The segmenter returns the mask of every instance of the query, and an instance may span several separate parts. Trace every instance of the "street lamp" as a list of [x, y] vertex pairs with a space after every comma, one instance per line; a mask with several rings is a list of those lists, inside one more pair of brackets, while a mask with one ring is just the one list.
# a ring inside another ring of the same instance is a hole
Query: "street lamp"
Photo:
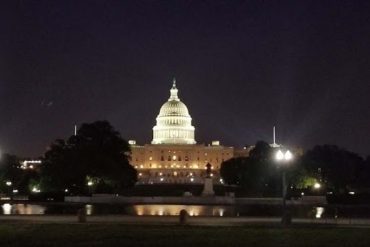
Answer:
[[90, 195], [91, 193], [92, 195], [92, 186], [94, 185], [93, 181], [88, 181], [87, 183]]
[[275, 155], [275, 158], [277, 162], [282, 164], [285, 166], [283, 167], [282, 168], [282, 211], [283, 209], [282, 224], [284, 224], [285, 225], [289, 223], [290, 220], [286, 212], [286, 196], [287, 192], [286, 177], [286, 164], [290, 162], [293, 158], [293, 154], [288, 150], [286, 151], [278, 150]]

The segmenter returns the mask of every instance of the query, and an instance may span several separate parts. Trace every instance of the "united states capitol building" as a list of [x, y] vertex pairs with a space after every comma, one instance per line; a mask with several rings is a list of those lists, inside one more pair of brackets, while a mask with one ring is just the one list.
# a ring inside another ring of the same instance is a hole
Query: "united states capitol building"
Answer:
[[211, 163], [212, 171], [211, 175], [215, 183], [223, 183], [219, 173], [220, 167], [222, 162], [231, 158], [239, 156], [247, 156], [248, 149], [234, 149], [236, 148], [221, 145], [219, 141], [214, 141], [210, 144], [197, 144], [195, 137], [195, 128], [192, 123], [192, 119], [190, 115], [187, 107], [179, 98], [175, 79], [170, 92], [170, 97], [162, 106], [156, 119], [156, 124], [153, 128], [153, 139], [151, 144], [139, 145], [134, 140], [130, 140], [131, 150], [131, 163], [138, 171], [138, 184], [175, 183], [173, 184], [202, 183], [206, 174], [206, 165]]

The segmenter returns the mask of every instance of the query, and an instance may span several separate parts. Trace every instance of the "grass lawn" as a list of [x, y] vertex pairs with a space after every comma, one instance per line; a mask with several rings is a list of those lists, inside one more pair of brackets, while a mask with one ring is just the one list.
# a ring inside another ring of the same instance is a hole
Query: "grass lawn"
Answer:
[[275, 247], [284, 246], [331, 246], [335, 247], [346, 246], [370, 246], [370, 229], [362, 228], [353, 229], [347, 228], [313, 228], [302, 227], [285, 229], [270, 227], [219, 227], [197, 226], [156, 226], [146, 225], [142, 226], [118, 224], [111, 223], [103, 224], [31, 224], [9, 223], [2, 222], [0, 225], [0, 246], [62, 246], [64, 247], [75, 246], [174, 246], [179, 247], [184, 246], [188, 247], [199, 246], [251, 246], [255, 247], [264, 246], [271, 246]]

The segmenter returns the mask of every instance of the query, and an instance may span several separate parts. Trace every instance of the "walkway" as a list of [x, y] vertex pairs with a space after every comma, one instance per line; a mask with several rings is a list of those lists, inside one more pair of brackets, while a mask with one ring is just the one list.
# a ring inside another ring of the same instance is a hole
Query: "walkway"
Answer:
[[[179, 223], [179, 219], [178, 216], [133, 216], [111, 215], [104, 216], [87, 216], [87, 222], [92, 223], [117, 223], [143, 225], [175, 225]], [[236, 226], [261, 224], [272, 225], [279, 224], [281, 218], [275, 217], [199, 217], [189, 217], [188, 224], [193, 225], [222, 226]], [[0, 218], [0, 222], [15, 223], [77, 223], [77, 216], [69, 215], [2, 215]], [[359, 218], [353, 219], [346, 218], [336, 219], [318, 219], [294, 218], [292, 221], [293, 224], [311, 224], [341, 226], [370, 227], [370, 219], [363, 219]]]

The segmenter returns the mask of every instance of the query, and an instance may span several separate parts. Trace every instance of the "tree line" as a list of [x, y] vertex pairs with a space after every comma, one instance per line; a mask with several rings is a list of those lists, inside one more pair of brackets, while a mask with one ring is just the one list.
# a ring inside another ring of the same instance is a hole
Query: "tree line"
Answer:
[[276, 153], [279, 148], [272, 147], [267, 143], [260, 140], [250, 152], [248, 157], [243, 157], [233, 158], [222, 163], [220, 172], [222, 177], [226, 184], [240, 187], [247, 193], [251, 195], [277, 195], [281, 193], [281, 178], [282, 170], [285, 169], [287, 174], [288, 187], [291, 191], [304, 189], [308, 190], [342, 194], [355, 190], [360, 190], [364, 191], [364, 188], [370, 188], [370, 155], [365, 159], [359, 155], [334, 145], [318, 145], [307, 151], [302, 154], [296, 154], [291, 161], [284, 163], [277, 162], [275, 158]]
[[31, 192], [63, 192], [71, 194], [84, 194], [93, 192], [110, 193], [119, 193], [124, 189], [134, 185], [137, 180], [137, 171], [130, 164], [130, 146], [110, 124], [108, 121], [98, 121], [91, 123], [83, 123], [76, 134], [64, 139], [58, 139], [51, 143], [51, 144], [41, 158], [42, 164], [34, 169], [21, 169], [20, 160], [15, 155], [4, 154], [0, 161], [0, 191], [8, 193], [15, 188], [17, 193], [27, 194]]

